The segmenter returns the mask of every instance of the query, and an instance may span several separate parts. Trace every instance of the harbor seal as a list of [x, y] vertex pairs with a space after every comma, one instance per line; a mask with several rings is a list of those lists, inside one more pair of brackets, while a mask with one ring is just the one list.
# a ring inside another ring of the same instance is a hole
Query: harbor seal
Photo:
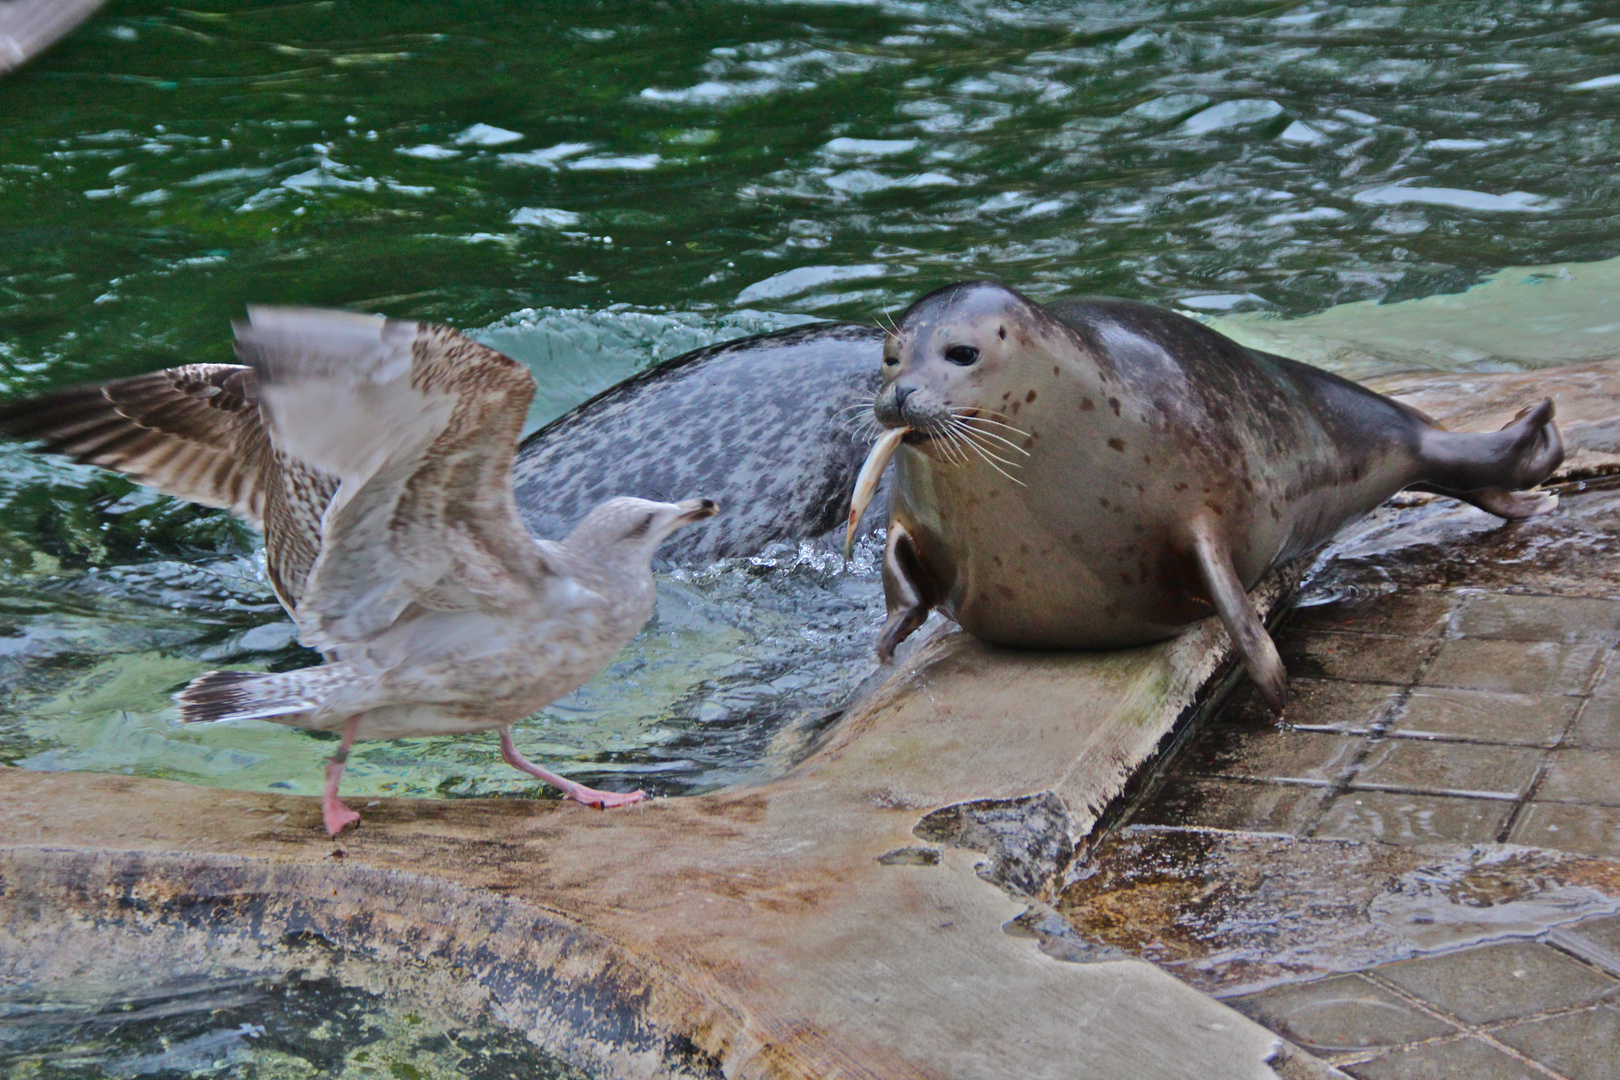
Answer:
[[1014, 647], [1119, 648], [1171, 637], [1208, 614], [1219, 613], [1250, 676], [1273, 709], [1284, 707], [1287, 680], [1278, 653], [1246, 593], [1269, 569], [1315, 547], [1399, 490], [1415, 487], [1454, 496], [1507, 519], [1551, 511], [1555, 495], [1525, 490], [1549, 477], [1564, 453], [1550, 399], [1524, 411], [1498, 433], [1447, 433], [1415, 410], [1330, 373], [1242, 346], [1190, 318], [1135, 301], [1085, 298], [1043, 306], [998, 283], [972, 280], [932, 292], [905, 310], [885, 342], [875, 416], [890, 431], [869, 460], [850, 513], [853, 522], [885, 452], [897, 453], [883, 571], [889, 616], [877, 643], [884, 658], [937, 607], [978, 638]]

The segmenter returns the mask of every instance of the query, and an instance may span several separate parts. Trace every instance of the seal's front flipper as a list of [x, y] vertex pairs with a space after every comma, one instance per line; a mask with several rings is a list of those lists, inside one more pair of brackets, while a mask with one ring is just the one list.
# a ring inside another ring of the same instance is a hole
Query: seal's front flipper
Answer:
[[895, 648], [921, 626], [939, 599], [928, 586], [910, 535], [898, 522], [890, 520], [882, 568], [888, 618], [878, 637], [876, 651], [880, 661], [891, 661]]
[[1229, 552], [1207, 527], [1200, 527], [1194, 535], [1194, 554], [1201, 578], [1246, 669], [1265, 700], [1276, 713], [1281, 713], [1286, 703], [1287, 683], [1286, 672], [1274, 643], [1254, 608], [1241, 581], [1233, 568]]

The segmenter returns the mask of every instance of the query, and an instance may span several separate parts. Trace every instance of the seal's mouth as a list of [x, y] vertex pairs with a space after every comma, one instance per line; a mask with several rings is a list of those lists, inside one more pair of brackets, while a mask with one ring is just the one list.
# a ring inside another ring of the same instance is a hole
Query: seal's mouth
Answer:
[[851, 556], [857, 527], [876, 490], [887, 463], [901, 444], [924, 448], [928, 457], [952, 466], [966, 467], [977, 460], [1018, 486], [1027, 486], [1011, 472], [1023, 466], [1019, 456], [1027, 459], [1032, 454], [1028, 446], [1015, 441], [1013, 435], [1028, 441], [1034, 437], [1004, 420], [989, 418], [978, 409], [947, 407], [947, 414], [942, 422], [931, 418], [917, 422], [916, 426], [896, 426], [887, 428], [873, 445], [860, 470], [852, 496], [844, 552], [846, 560]]

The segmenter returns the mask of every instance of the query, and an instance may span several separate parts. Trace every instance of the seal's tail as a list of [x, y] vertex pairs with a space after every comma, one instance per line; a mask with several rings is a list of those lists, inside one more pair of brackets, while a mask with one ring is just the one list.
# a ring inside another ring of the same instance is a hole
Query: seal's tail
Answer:
[[1547, 513], [1558, 505], [1555, 493], [1525, 490], [1544, 482], [1564, 460], [1564, 445], [1554, 418], [1555, 410], [1552, 399], [1545, 399], [1537, 405], [1520, 411], [1508, 425], [1493, 433], [1463, 433], [1431, 428], [1423, 433], [1421, 452], [1424, 473], [1417, 487], [1456, 497], [1504, 518], [1515, 519]]
[[268, 719], [284, 723], [295, 722], [291, 718], [316, 713], [337, 691], [356, 682], [357, 675], [344, 664], [327, 664], [287, 672], [263, 674], [251, 672], [221, 671], [207, 673], [191, 681], [174, 699], [180, 704], [182, 722], [208, 722], [233, 719]]

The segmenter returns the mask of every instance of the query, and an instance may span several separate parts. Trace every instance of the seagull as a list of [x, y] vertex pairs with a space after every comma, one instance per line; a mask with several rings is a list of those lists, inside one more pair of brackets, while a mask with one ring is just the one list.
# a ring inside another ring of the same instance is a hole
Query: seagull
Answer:
[[0, 406], [0, 434], [39, 442], [41, 450], [118, 471], [172, 496], [233, 511], [264, 535], [269, 581], [295, 623], [300, 642], [324, 655], [318, 666], [278, 673], [212, 672], [196, 678], [176, 696], [184, 722], [260, 719], [342, 736], [327, 767], [322, 816], [332, 837], [360, 819], [337, 795], [353, 742], [499, 729], [502, 760], [586, 805], [601, 808], [641, 802], [646, 794], [597, 791], [528, 762], [512, 743], [511, 724], [581, 685], [601, 671], [648, 620], [657, 599], [649, 561], [666, 536], [719, 510], [708, 498], [672, 503], [617, 497], [594, 507], [561, 542], [532, 537], [517, 513], [509, 471], [536, 383], [525, 366], [447, 327], [336, 311], [256, 307], [235, 328], [238, 364], [191, 364], [97, 385], [75, 387]]

